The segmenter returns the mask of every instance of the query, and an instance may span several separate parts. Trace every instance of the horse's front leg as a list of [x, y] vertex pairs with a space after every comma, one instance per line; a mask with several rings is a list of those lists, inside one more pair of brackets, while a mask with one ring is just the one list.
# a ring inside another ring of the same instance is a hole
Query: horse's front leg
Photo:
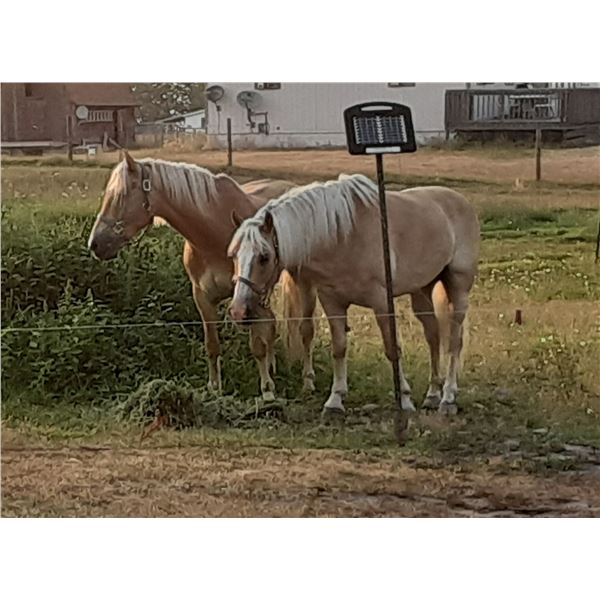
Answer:
[[268, 308], [262, 308], [258, 314], [259, 321], [251, 325], [250, 330], [250, 345], [251, 351], [257, 363], [260, 377], [260, 388], [263, 399], [269, 401], [275, 399], [275, 384], [271, 376], [271, 368], [275, 369], [275, 358], [274, 347], [276, 335], [276, 325], [274, 313]]
[[340, 413], [345, 412], [344, 403], [348, 392], [347, 373], [347, 359], [346, 355], [347, 347], [347, 313], [348, 305], [339, 301], [320, 295], [318, 295], [329, 322], [332, 340], [333, 374], [333, 381], [330, 395], [323, 407], [323, 414]]
[[302, 313], [299, 328], [303, 350], [303, 386], [302, 391], [306, 393], [312, 393], [315, 389], [315, 373], [313, 365], [313, 343], [315, 328], [313, 319], [316, 306], [316, 291], [314, 287], [307, 282], [299, 284], [302, 303]]
[[209, 375], [208, 384], [209, 389], [217, 393], [222, 393], [221, 362], [221, 353], [219, 337], [217, 326], [218, 316], [217, 306], [211, 302], [205, 294], [200, 286], [193, 284], [193, 297], [197, 308], [203, 322], [205, 342], [208, 358]]

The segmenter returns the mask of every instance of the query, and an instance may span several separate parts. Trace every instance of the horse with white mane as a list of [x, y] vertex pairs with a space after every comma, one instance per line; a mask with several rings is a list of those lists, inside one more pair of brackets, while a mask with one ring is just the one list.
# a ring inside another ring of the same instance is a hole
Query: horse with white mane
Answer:
[[[331, 393], [324, 406], [325, 411], [341, 411], [348, 391], [346, 356], [348, 307], [352, 304], [370, 308], [374, 311], [389, 361], [393, 356], [387, 308], [377, 189], [373, 182], [361, 175], [341, 175], [338, 180], [293, 189], [278, 199], [269, 202], [248, 219], [234, 218], [239, 227], [229, 245], [229, 255], [234, 258], [235, 286], [230, 312], [233, 320], [242, 321], [253, 310], [260, 296], [276, 283], [282, 268], [291, 273], [296, 289], [288, 316], [300, 318], [299, 330], [304, 350], [304, 374], [306, 388], [314, 377], [312, 365], [313, 314], [317, 295], [330, 324], [334, 370]], [[421, 322], [430, 350], [431, 371], [430, 384], [423, 405], [447, 414], [456, 413], [457, 380], [464, 320], [468, 306], [468, 297], [477, 272], [480, 231], [475, 211], [461, 194], [444, 187], [421, 187], [387, 193], [393, 291], [395, 297], [410, 293], [414, 313]], [[450, 360], [445, 382], [440, 375], [440, 348], [444, 313], [448, 318]], [[401, 369], [402, 409], [414, 410], [410, 387]]]
[[[296, 185], [290, 182], [275, 180], [262, 180], [249, 183], [241, 187], [226, 174], [215, 175], [199, 166], [153, 159], [135, 160], [125, 151], [123, 159], [112, 171], [105, 192], [101, 208], [89, 238], [89, 248], [100, 260], [115, 258], [121, 248], [156, 220], [164, 220], [186, 239], [183, 254], [183, 262], [192, 285], [193, 299], [202, 318], [209, 364], [209, 387], [220, 392], [222, 387], [218, 326], [218, 304], [233, 294], [232, 264], [226, 253], [228, 243], [234, 231], [229, 215], [234, 210], [245, 217], [253, 215], [258, 208]], [[274, 383], [269, 372], [274, 365], [275, 320], [269, 307], [257, 306], [253, 316], [261, 319], [251, 326], [250, 345], [259, 367], [262, 395], [268, 399], [274, 397]]]

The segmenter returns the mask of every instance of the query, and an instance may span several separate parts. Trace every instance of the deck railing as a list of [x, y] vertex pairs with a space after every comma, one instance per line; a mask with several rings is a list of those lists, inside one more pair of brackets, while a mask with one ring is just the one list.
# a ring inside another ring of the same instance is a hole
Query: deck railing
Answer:
[[447, 131], [497, 129], [495, 130], [536, 129], [562, 129], [590, 124], [600, 123], [600, 89], [592, 88], [574, 89], [473, 90], [447, 90], [446, 95], [445, 123]]

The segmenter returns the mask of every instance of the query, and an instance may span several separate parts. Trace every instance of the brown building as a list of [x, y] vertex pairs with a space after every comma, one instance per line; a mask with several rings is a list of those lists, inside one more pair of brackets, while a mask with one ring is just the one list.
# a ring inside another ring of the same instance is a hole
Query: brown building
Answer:
[[46, 148], [66, 147], [69, 142], [75, 145], [90, 144], [99, 144], [105, 147], [111, 138], [124, 148], [130, 146], [135, 140], [135, 107], [139, 104], [134, 97], [129, 84], [117, 83], [2, 83], [1, 88], [1, 133], [2, 149], [42, 150]]

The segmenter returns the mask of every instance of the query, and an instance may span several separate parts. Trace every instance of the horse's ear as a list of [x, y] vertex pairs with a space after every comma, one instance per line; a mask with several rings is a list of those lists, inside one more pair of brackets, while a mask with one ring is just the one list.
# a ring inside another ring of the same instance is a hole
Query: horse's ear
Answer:
[[234, 209], [231, 213], [231, 221], [235, 228], [238, 229], [242, 223], [244, 221], [243, 220]]
[[266, 234], [270, 234], [273, 230], [274, 226], [273, 219], [272, 215], [270, 211], [266, 211], [264, 222], [261, 226], [261, 231]]
[[134, 172], [136, 171], [136, 162], [134, 158], [125, 150], [124, 149], [120, 152], [122, 153], [122, 158], [126, 163], [129, 171]]

